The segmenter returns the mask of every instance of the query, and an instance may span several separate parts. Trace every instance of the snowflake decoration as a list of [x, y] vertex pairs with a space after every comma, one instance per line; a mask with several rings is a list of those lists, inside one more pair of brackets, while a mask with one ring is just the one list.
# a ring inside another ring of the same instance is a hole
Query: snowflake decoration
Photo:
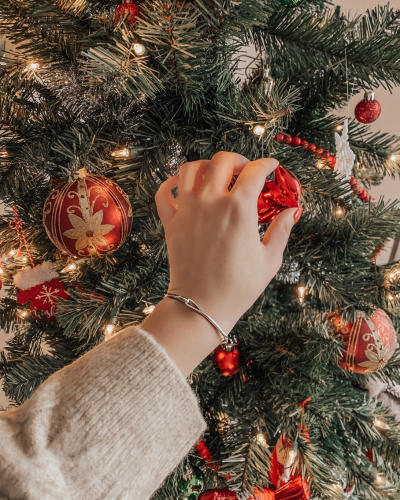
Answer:
[[335, 133], [336, 150], [336, 161], [335, 170], [340, 174], [344, 175], [348, 178], [350, 178], [355, 159], [355, 155], [351, 149], [349, 145], [348, 138], [348, 121], [347, 118], [344, 122], [342, 135], [341, 136], [337, 133]]
[[48, 302], [50, 303], [48, 304], [56, 304], [57, 302], [58, 295], [57, 294], [61, 291], [58, 289], [53, 289], [52, 287], [48, 287], [45, 285], [43, 285], [42, 289], [36, 298], [39, 299], [43, 300], [44, 304]]

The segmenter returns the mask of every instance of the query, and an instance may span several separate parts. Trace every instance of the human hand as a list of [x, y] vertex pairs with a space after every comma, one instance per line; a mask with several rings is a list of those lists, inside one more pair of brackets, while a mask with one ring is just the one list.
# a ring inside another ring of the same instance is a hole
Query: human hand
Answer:
[[[270, 158], [263, 158], [252, 162], [237, 153], [219, 152], [210, 160], [201, 160], [184, 164], [181, 168], [178, 177], [172, 177], [162, 184], [155, 198], [159, 215], [164, 226], [171, 270], [169, 292], [192, 299], [228, 333], [243, 314], [256, 300], [280, 268], [284, 251], [292, 228], [301, 215], [302, 209], [291, 208], [280, 213], [270, 225], [262, 241], [260, 241], [258, 227], [257, 200], [267, 177], [278, 165], [278, 161]], [[233, 175], [239, 176], [231, 191], [227, 191]], [[177, 199], [172, 198], [171, 191], [177, 183], [178, 187]]]

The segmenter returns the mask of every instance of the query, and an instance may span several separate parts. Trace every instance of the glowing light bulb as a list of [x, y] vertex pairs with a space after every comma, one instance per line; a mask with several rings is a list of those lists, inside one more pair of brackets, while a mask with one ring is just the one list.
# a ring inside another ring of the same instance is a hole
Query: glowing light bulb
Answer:
[[22, 261], [23, 259], [23, 262], [26, 262], [27, 261], [27, 257], [23, 257]]
[[264, 127], [260, 125], [256, 125], [253, 129], [253, 134], [260, 137], [263, 136], [266, 130], [265, 127]]
[[338, 125], [336, 128], [336, 130], [340, 131], [344, 128], [343, 127], [342, 125]]
[[336, 212], [337, 215], [339, 216], [343, 215], [343, 210], [340, 208], [338, 208]]
[[267, 442], [263, 434], [264, 433], [259, 433], [258, 435], [257, 433], [256, 439], [258, 443], [262, 445], [266, 445], [267, 443]]
[[71, 271], [76, 269], [77, 267], [75, 263], [72, 263], [67, 266], [67, 270]]
[[391, 161], [396, 161], [397, 160], [397, 156], [395, 155], [393, 155], [390, 157]]
[[39, 63], [38, 63], [33, 62], [28, 65], [28, 68], [33, 71], [37, 70], [39, 67]]
[[12, 249], [9, 253], [10, 256], [14, 256], [16, 252], [14, 252], [16, 251]]
[[146, 315], [152, 314], [151, 313], [155, 309], [155, 305], [149, 305], [144, 308], [142, 312]]
[[111, 323], [108, 323], [106, 326], [105, 331], [106, 335], [111, 335], [113, 332], [115, 328], [115, 325]]
[[392, 301], [393, 299], [394, 301], [394, 298], [392, 294], [388, 294], [388, 300]]
[[382, 484], [383, 482], [383, 477], [379, 475], [376, 476], [376, 481], [378, 484]]
[[25, 311], [21, 311], [20, 314], [21, 317], [24, 318], [28, 316], [28, 312], [24, 310]]
[[0, 266], [0, 274], [4, 273], [3, 272], [3, 270]]
[[376, 418], [374, 422], [374, 426], [376, 427], [385, 429], [389, 429], [390, 427], [382, 421], [377, 418]]
[[324, 163], [322, 162], [318, 162], [317, 164], [317, 168], [322, 169], [324, 167]]
[[391, 279], [395, 278], [395, 274], [394, 273], [390, 273], [389, 276]]
[[139, 56], [144, 55], [145, 51], [145, 47], [142, 44], [138, 43], [134, 43], [133, 48], [135, 54]]
[[125, 149], [114, 151], [110, 155], [116, 158], [127, 158], [130, 156], [130, 152], [128, 148], [123, 148]]

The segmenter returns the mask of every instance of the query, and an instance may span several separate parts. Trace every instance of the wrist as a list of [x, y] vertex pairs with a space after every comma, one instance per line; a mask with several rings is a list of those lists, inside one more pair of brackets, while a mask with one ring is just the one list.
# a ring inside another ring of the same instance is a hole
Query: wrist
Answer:
[[150, 315], [146, 318], [141, 327], [153, 336], [165, 349], [167, 353], [185, 376], [189, 375], [199, 363], [221, 343], [222, 339], [220, 334], [211, 323], [197, 312], [189, 308], [184, 304], [165, 296], [159, 303]]

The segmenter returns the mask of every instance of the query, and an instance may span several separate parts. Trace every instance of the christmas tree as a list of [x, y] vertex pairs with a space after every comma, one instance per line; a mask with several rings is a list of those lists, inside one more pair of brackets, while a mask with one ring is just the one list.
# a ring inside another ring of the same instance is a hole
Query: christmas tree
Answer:
[[[388, 175], [397, 175], [399, 138], [387, 133], [371, 134], [368, 124], [379, 116], [379, 103], [370, 94], [350, 117], [347, 102], [352, 94], [400, 84], [399, 41], [399, 14], [387, 5], [351, 20], [325, 0], [187, 0], [130, 2], [79, 0], [0, 0], [0, 30], [4, 37], [0, 74], [0, 197], [6, 212], [0, 218], [1, 278], [5, 295], [0, 301], [0, 326], [8, 335], [8, 343], [0, 358], [0, 378], [12, 405], [21, 405], [46, 378], [128, 325], [141, 322], [165, 294], [169, 283], [168, 256], [153, 197], [162, 181], [176, 173], [184, 162], [213, 156], [218, 150], [235, 151], [251, 159], [271, 155], [300, 180], [303, 216], [293, 229], [279, 274], [254, 305], [240, 320], [232, 333], [237, 341], [233, 351], [221, 348], [198, 367], [191, 378], [208, 424], [208, 433], [156, 494], [156, 499], [301, 499], [398, 499], [400, 494], [400, 427], [389, 407], [370, 398], [365, 388], [374, 378], [393, 386], [400, 383], [400, 363], [395, 330], [400, 322], [400, 263], [378, 266], [375, 259], [387, 239], [396, 235], [400, 214], [394, 203], [371, 199], [367, 190]], [[250, 43], [257, 50], [243, 81], [237, 75]], [[261, 219], [260, 237], [267, 227]]]

